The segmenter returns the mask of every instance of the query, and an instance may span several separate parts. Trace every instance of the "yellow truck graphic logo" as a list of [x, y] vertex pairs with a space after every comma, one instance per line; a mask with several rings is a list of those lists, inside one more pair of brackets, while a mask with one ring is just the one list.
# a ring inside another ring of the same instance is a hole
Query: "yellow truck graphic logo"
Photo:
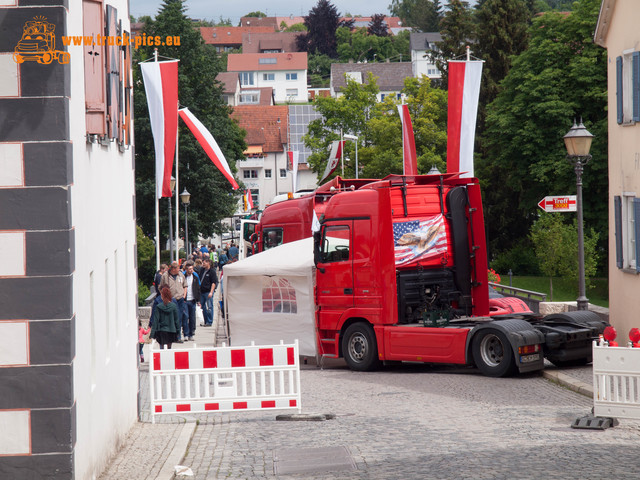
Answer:
[[36, 61], [41, 64], [51, 64], [54, 59], [60, 64], [68, 64], [70, 59], [70, 54], [67, 52], [56, 50], [55, 39], [55, 25], [47, 21], [46, 17], [34, 17], [34, 19], [25, 23], [22, 36], [14, 50], [13, 58], [16, 63], [20, 64], [26, 61]]

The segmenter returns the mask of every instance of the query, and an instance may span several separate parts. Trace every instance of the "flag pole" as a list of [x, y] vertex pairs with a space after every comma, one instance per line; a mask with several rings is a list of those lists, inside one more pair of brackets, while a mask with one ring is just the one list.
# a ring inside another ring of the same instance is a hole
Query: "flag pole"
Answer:
[[342, 178], [344, 178], [344, 147], [343, 132], [341, 128], [340, 137], [340, 141], [341, 161], [341, 172]]
[[[161, 241], [160, 234], [159, 207], [159, 201], [158, 192], [157, 179], [154, 186], [155, 196], [155, 207], [156, 247], [156, 271], [158, 271], [160, 267], [160, 251], [161, 253], [160, 245]], [[154, 51], [154, 61], [157, 63], [158, 59], [157, 47]], [[156, 174], [157, 177], [157, 171]]]
[[[176, 176], [175, 199], [176, 205], [175, 209], [176, 211], [176, 231], [175, 233], [176, 237], [175, 239], [176, 245], [175, 252], [176, 250], [175, 258], [176, 263], [179, 259], [179, 205], [178, 201], [179, 197], [178, 192], [180, 191], [178, 185], [179, 179], [178, 181], [179, 176], [178, 174], [179, 170], [178, 153], [179, 149], [178, 138], [178, 129], [177, 127], [176, 136], [176, 150], [175, 154], [176, 166]], [[186, 251], [186, 244], [185, 246], [185, 253]]]
[[[403, 176], [406, 175], [405, 148], [404, 122], [405, 124], [404, 113], [401, 117], [401, 121], [402, 141], [402, 153], [403, 163], [402, 161], [403, 167]], [[402, 100], [402, 105], [404, 105], [405, 104], [404, 97]]]

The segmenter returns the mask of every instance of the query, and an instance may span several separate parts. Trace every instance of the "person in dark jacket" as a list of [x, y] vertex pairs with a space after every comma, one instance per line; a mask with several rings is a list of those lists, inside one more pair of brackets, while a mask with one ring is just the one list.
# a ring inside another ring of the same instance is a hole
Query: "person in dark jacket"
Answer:
[[164, 286], [160, 291], [163, 302], [157, 305], [153, 315], [154, 315], [150, 337], [155, 339], [160, 345], [162, 350], [166, 344], [168, 349], [171, 349], [172, 345], [178, 338], [178, 334], [181, 325], [180, 318], [180, 314], [177, 303], [172, 300], [172, 295], [171, 290], [168, 286]]
[[213, 297], [218, 281], [217, 275], [210, 259], [205, 257], [204, 262], [204, 268], [200, 275], [201, 279], [200, 290], [200, 302], [203, 313], [204, 321], [200, 326], [211, 326], [213, 322]]

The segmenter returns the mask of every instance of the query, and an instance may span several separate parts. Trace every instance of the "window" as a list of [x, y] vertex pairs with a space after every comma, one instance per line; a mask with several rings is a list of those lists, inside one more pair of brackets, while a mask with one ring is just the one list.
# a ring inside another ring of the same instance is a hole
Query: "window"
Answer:
[[252, 72], [242, 72], [240, 75], [241, 86], [253, 86], [254, 84], [254, 73]]
[[277, 59], [275, 58], [260, 58], [259, 60], [259, 64], [275, 64], [277, 63]]
[[296, 73], [286, 73], [286, 80], [297, 80], [298, 78], [298, 74]]
[[286, 96], [289, 97], [294, 97], [298, 96], [298, 89], [286, 89]]
[[258, 104], [259, 102], [259, 93], [257, 92], [246, 92], [248, 93], [244, 93], [240, 94], [239, 99], [239, 103], [244, 104]]
[[264, 73], [263, 76], [263, 80], [266, 81], [274, 81], [275, 79], [275, 74], [273, 73]]
[[263, 278], [262, 297], [263, 313], [297, 313], [297, 304], [295, 288], [291, 285], [290, 281], [284, 278], [274, 277]]
[[243, 178], [247, 179], [252, 178], [258, 178], [258, 171], [256, 170], [243, 170]]
[[281, 245], [283, 242], [283, 228], [263, 228], [263, 250], [267, 250], [274, 247]]
[[254, 206], [255, 209], [259, 208], [259, 189], [250, 189], [251, 196], [252, 198], [252, 202]]
[[350, 242], [350, 234], [348, 226], [328, 226], [324, 229], [321, 247], [320, 258], [320, 263], [328, 263], [339, 262], [349, 260]]
[[380, 101], [384, 101], [384, 99], [386, 95], [387, 94], [381, 93], [380, 96]]
[[287, 170], [285, 169], [281, 169], [279, 170], [280, 172], [280, 178], [286, 178], [287, 174]]
[[[86, 130], [88, 134], [104, 135], [106, 131], [106, 116], [105, 65], [106, 59], [104, 46], [95, 44], [84, 44], [84, 75], [86, 123]], [[83, 35], [96, 37], [100, 34], [104, 34], [103, 6], [101, 1], [83, 0]]]
[[346, 80], [352, 80], [356, 82], [361, 84], [362, 82], [362, 73], [360, 72], [348, 72], [346, 73], [345, 74]]
[[265, 169], [265, 173], [264, 171], [265, 178], [271, 178], [272, 176], [272, 170], [270, 169]]
[[629, 51], [623, 53], [623, 55], [616, 58], [616, 91], [617, 113], [617, 124], [627, 124], [640, 121], [640, 52]]
[[616, 263], [618, 268], [631, 269], [640, 272], [640, 255], [638, 241], [640, 238], [640, 198], [636, 198], [634, 194], [626, 193], [621, 196], [614, 196], [614, 203], [615, 236], [616, 256]]

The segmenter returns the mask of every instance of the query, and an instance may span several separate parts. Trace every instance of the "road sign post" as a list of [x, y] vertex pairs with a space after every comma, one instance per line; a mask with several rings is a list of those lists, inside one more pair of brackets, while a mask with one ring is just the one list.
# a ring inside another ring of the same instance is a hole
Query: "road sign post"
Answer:
[[547, 196], [541, 200], [538, 204], [540, 208], [547, 212], [577, 212], [577, 203], [575, 195], [566, 195], [564, 196]]

